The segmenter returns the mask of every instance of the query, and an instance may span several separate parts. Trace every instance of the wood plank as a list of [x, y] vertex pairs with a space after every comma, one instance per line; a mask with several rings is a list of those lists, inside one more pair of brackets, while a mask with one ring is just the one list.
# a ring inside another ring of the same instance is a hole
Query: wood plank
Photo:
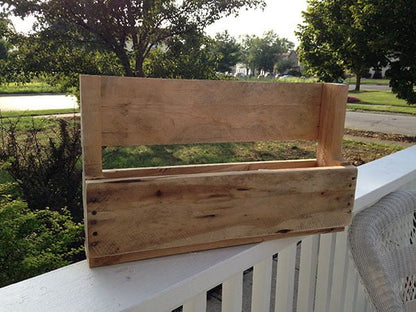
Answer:
[[306, 139], [317, 139], [318, 133], [322, 84], [294, 84], [226, 81], [172, 80], [140, 78], [108, 77], [95, 77], [102, 81], [103, 146], [112, 146], [197, 143], [222, 142], [245, 142], [267, 140]]
[[336, 165], [343, 162], [341, 150], [344, 131], [347, 98], [348, 92], [348, 86], [343, 84], [323, 84], [319, 132], [317, 152], [317, 158], [319, 166], [327, 166]]
[[[95, 258], [134, 253], [142, 257], [190, 251], [189, 248], [206, 249], [256, 241], [309, 231], [345, 226], [350, 223], [352, 203], [354, 192], [350, 181], [355, 177], [355, 171], [347, 167], [288, 169], [225, 173], [184, 175], [159, 177], [146, 177], [138, 179], [119, 179], [99, 181], [86, 181], [88, 218], [87, 231], [89, 244], [90, 258]], [[120, 259], [132, 259], [127, 256]]]
[[105, 179], [110, 179], [134, 177], [178, 175], [181, 174], [189, 174], [217, 172], [244, 171], [266, 169], [271, 169], [308, 168], [317, 166], [316, 159], [307, 159], [305, 160], [296, 160], [274, 161], [243, 162], [235, 163], [204, 164], [200, 165], [167, 166], [139, 168], [115, 169], [103, 170], [103, 175]]
[[80, 82], [81, 108], [81, 127], [83, 156], [83, 165], [85, 178], [94, 178], [102, 176], [102, 138], [101, 134], [102, 130], [101, 113], [101, 80], [93, 76], [80, 75]]

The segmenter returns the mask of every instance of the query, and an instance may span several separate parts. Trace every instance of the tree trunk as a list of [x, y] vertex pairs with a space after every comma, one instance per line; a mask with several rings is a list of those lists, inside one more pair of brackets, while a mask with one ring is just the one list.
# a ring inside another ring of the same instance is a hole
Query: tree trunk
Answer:
[[138, 77], [144, 77], [143, 66], [144, 61], [144, 57], [139, 55], [137, 55], [135, 61], [135, 76]]
[[115, 50], [116, 55], [117, 55], [124, 70], [125, 75], [128, 76], [134, 76], [131, 68], [130, 65], [129, 59], [124, 49], [122, 48], [120, 48]]
[[356, 92], [360, 91], [361, 78], [361, 74], [356, 74], [356, 78], [355, 91], [358, 91]]

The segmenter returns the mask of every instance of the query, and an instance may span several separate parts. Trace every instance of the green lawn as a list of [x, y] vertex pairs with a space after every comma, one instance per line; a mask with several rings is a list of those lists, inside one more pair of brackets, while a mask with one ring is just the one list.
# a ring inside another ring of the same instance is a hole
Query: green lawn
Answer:
[[360, 99], [360, 103], [348, 103], [347, 107], [352, 110], [376, 111], [385, 112], [403, 113], [416, 115], [416, 105], [409, 105], [403, 100], [397, 98], [395, 94], [390, 91], [382, 91], [365, 90], [357, 92], [354, 91], [349, 93], [349, 97], [355, 97]]
[[0, 118], [25, 117], [40, 116], [49, 115], [70, 114], [75, 113], [79, 113], [79, 108], [75, 109], [69, 108], [67, 109], [56, 109], [38, 110], [16, 111], [1, 111], [0, 114]]
[[293, 142], [263, 142], [241, 143], [198, 144], [174, 145], [143, 146], [131, 147], [109, 147], [104, 149], [103, 156], [103, 168], [109, 168], [149, 167], [158, 166], [181, 165], [193, 164], [220, 163], [251, 161], [259, 161], [315, 158], [315, 152], [316, 146], [314, 142], [298, 141]]
[[[292, 142], [265, 142], [243, 143], [200, 144], [178, 145], [142, 146], [121, 148], [113, 147], [104, 149], [103, 156], [103, 165], [104, 169], [119, 168], [146, 167], [212, 163], [221, 163], [251, 161], [285, 160], [292, 159], [308, 159], [316, 157], [316, 143], [313, 141], [294, 141]], [[381, 144], [374, 142], [363, 142], [349, 139], [343, 141], [343, 158], [357, 165], [359, 165], [393, 153], [402, 149], [402, 147], [395, 144]]]
[[26, 84], [18, 83], [9, 83], [0, 85], [0, 94], [26, 94], [53, 93], [60, 93], [58, 89], [55, 87], [43, 82], [31, 82], [29, 83], [24, 83]]
[[[389, 80], [387, 79], [368, 79], [364, 78], [362, 79], [361, 80], [361, 85], [371, 84], [376, 85], [389, 85]], [[348, 78], [344, 81], [347, 82], [350, 84], [355, 84], [356, 80], [356, 78], [354, 77], [352, 78]]]

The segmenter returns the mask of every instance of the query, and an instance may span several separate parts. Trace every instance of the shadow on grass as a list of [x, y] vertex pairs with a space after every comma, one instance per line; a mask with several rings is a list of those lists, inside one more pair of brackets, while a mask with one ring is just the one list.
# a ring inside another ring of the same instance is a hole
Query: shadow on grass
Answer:
[[199, 144], [173, 145], [144, 146], [130, 147], [108, 147], [103, 150], [103, 165], [104, 169], [117, 168], [149, 167], [160, 166], [166, 166], [196, 164], [223, 163], [249, 161], [261, 161], [278, 160], [315, 158], [316, 142], [297, 142], [269, 142], [235, 143]]

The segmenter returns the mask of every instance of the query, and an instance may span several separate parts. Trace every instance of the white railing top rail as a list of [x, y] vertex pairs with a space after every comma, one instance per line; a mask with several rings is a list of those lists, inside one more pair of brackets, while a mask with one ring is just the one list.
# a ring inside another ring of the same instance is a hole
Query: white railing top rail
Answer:
[[[145, 311], [170, 311], [195, 296], [221, 283], [225, 280], [257, 263], [266, 257], [270, 256], [297, 242], [303, 237], [295, 237], [254, 244], [140, 261], [92, 269], [84, 261], [8, 286], [0, 289], [0, 311]], [[388, 193], [416, 180], [416, 145], [407, 149], [359, 167], [354, 211], [358, 211], [372, 204]]]
[[358, 173], [354, 207], [354, 212], [357, 212], [373, 204], [389, 193], [400, 188], [416, 179], [416, 145], [401, 151], [363, 165], [358, 168]]

